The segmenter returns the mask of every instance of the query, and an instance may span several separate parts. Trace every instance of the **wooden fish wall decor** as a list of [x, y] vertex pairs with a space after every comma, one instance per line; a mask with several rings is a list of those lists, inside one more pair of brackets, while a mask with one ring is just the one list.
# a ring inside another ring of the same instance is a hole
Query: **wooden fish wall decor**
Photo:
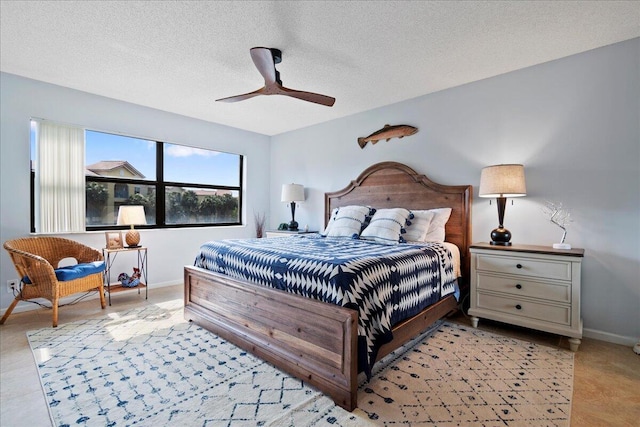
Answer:
[[418, 132], [418, 128], [408, 125], [392, 125], [386, 124], [383, 128], [373, 133], [366, 137], [358, 137], [358, 144], [362, 150], [368, 142], [375, 144], [379, 141], [384, 140], [388, 141], [393, 138], [401, 138], [412, 135]]

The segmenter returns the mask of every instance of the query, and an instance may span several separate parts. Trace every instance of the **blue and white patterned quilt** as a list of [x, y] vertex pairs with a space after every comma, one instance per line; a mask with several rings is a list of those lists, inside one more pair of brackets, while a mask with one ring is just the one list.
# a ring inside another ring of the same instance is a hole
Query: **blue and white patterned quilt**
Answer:
[[380, 346], [392, 340], [392, 327], [400, 321], [416, 314], [442, 298], [457, 291], [457, 285], [451, 254], [444, 245], [437, 243], [418, 245], [404, 244], [390, 245], [355, 239], [323, 237], [318, 234], [303, 235], [279, 238], [209, 241], [202, 245], [195, 261], [195, 266], [261, 285], [287, 291], [291, 293], [358, 310], [358, 325], [359, 371], [364, 371], [369, 376]]

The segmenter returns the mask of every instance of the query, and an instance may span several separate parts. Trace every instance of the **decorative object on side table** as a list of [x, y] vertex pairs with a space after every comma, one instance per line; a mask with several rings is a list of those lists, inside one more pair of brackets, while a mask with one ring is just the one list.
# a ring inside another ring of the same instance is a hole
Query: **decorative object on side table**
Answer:
[[563, 249], [567, 250], [571, 249], [571, 245], [565, 242], [567, 232], [566, 228], [572, 221], [569, 210], [560, 203], [546, 201], [543, 210], [543, 212], [551, 222], [561, 228], [563, 231], [562, 237], [560, 243], [553, 243], [553, 249]]
[[519, 197], [526, 196], [526, 186], [523, 165], [517, 164], [501, 164], [483, 168], [481, 175], [479, 193], [479, 197], [491, 198], [496, 197], [499, 221], [499, 226], [491, 232], [491, 245], [507, 246], [511, 246], [511, 232], [504, 227], [504, 215], [507, 197]]
[[118, 277], [118, 281], [120, 282], [122, 287], [132, 288], [138, 286], [140, 283], [140, 269], [133, 267], [133, 273], [130, 277], [127, 273], [120, 273]]
[[298, 224], [295, 220], [295, 212], [296, 202], [303, 201], [305, 200], [304, 191], [304, 187], [299, 184], [290, 184], [285, 184], [282, 186], [281, 201], [290, 203], [292, 219], [287, 228], [292, 231], [298, 230]]
[[119, 249], [123, 248], [123, 244], [122, 233], [119, 231], [109, 231], [105, 232], [106, 244], [106, 249]]
[[130, 225], [131, 229], [126, 234], [125, 239], [128, 247], [133, 248], [138, 247], [140, 243], [140, 235], [138, 231], [134, 229], [134, 225], [146, 225], [146, 219], [143, 205], [124, 205], [119, 207], [117, 222], [117, 225]]
[[254, 220], [256, 232], [256, 237], [261, 239], [264, 235], [264, 231], [265, 221], [266, 217], [264, 213], [255, 213], [254, 211]]

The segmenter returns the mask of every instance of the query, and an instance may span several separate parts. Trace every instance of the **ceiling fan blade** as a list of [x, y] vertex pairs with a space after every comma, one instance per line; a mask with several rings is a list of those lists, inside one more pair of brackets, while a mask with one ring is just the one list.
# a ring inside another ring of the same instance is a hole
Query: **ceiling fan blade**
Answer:
[[282, 61], [282, 52], [277, 48], [254, 47], [249, 50], [254, 64], [265, 80], [265, 86], [255, 91], [244, 94], [218, 99], [215, 101], [228, 102], [236, 102], [251, 98], [260, 95], [283, 95], [296, 98], [301, 100], [331, 107], [335, 102], [335, 98], [315, 93], [296, 90], [287, 88], [283, 86], [278, 72], [274, 66]]
[[280, 85], [278, 85], [280, 90], [279, 94], [288, 96], [296, 98], [301, 100], [319, 104], [331, 107], [335, 102], [335, 98], [328, 96], [320, 94], [290, 89]]
[[265, 87], [264, 87], [255, 91], [239, 95], [217, 99], [216, 102], [228, 102], [226, 103], [236, 102], [244, 100], [249, 99], [256, 96], [265, 94]]
[[276, 82], [276, 73], [274, 57], [271, 49], [262, 47], [255, 47], [250, 49], [250, 53], [253, 61], [256, 67], [265, 80], [265, 84], [267, 86]]

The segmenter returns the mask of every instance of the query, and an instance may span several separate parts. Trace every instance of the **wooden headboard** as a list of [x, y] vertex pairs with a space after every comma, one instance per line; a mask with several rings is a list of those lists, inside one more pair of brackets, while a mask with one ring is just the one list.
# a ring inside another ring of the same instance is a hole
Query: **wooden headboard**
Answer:
[[471, 242], [471, 209], [472, 185], [447, 186], [436, 183], [405, 165], [395, 162], [382, 162], [371, 166], [365, 170], [345, 188], [335, 192], [325, 193], [325, 224], [327, 224], [333, 209], [337, 207], [352, 205], [364, 205], [376, 208], [390, 208], [401, 207], [416, 210], [451, 207], [452, 211], [450, 218], [445, 227], [447, 241], [457, 245], [460, 249], [463, 280], [460, 287], [467, 288], [469, 281], [470, 267], [469, 246]]

